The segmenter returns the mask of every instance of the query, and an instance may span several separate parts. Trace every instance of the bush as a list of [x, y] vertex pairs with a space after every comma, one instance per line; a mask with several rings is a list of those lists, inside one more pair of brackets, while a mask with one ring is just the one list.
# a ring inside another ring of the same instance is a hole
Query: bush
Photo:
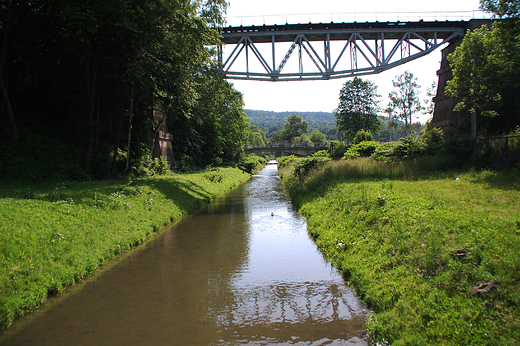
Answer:
[[366, 141], [362, 142], [358, 143], [360, 144], [355, 144], [349, 147], [345, 153], [343, 157], [344, 159], [348, 159], [360, 157], [369, 157], [375, 152], [376, 148], [380, 146], [379, 142], [373, 141]]
[[426, 146], [426, 150], [428, 154], [433, 154], [437, 152], [443, 146], [444, 142], [443, 131], [439, 128], [430, 128], [432, 129], [427, 129], [423, 136], [422, 135], [421, 139]]
[[329, 158], [321, 157], [314, 157], [310, 156], [312, 157], [307, 157], [300, 160], [296, 163], [294, 170], [294, 175], [299, 179], [297, 180], [302, 180], [307, 174], [307, 173], [315, 167], [316, 167], [321, 163], [327, 162], [331, 160]]
[[426, 146], [422, 140], [418, 137], [411, 134], [401, 139], [400, 139], [399, 143], [394, 150], [394, 155], [400, 158], [408, 158], [423, 155], [426, 150]]
[[353, 144], [358, 144], [362, 142], [368, 142], [373, 141], [373, 137], [371, 133], [364, 130], [361, 130], [357, 132], [353, 140]]
[[297, 160], [298, 158], [294, 155], [290, 155], [288, 156], [284, 156], [280, 158], [278, 158], [278, 167], [281, 168], [282, 168], [288, 164]]
[[371, 156], [371, 158], [376, 160], [379, 161], [383, 161], [395, 156], [394, 152], [396, 147], [400, 145], [400, 143], [398, 142], [386, 142], [388, 143], [383, 143], [377, 146], [374, 152]]
[[156, 158], [154, 159], [150, 166], [150, 170], [155, 174], [161, 175], [164, 174], [169, 173], [170, 171], [168, 163], [165, 158], [161, 156], [162, 157]]
[[208, 165], [205, 170], [204, 176], [209, 180], [215, 183], [216, 182], [222, 182], [224, 178], [223, 174], [212, 166], [213, 165]]
[[338, 159], [342, 158], [347, 150], [348, 147], [342, 142], [331, 142], [331, 143], [328, 149], [328, 153], [330, 157], [334, 159]]
[[131, 168], [131, 175], [137, 177], [152, 177], [152, 176], [165, 174], [170, 172], [168, 163], [163, 156], [153, 159], [148, 155], [144, 155], [137, 159], [134, 163]]
[[258, 156], [258, 155], [253, 154], [249, 154], [249, 155], [244, 156], [240, 161], [238, 165], [239, 168], [244, 171], [248, 173], [253, 174], [257, 172], [257, 171], [261, 169], [261, 167], [267, 163], [267, 158]]

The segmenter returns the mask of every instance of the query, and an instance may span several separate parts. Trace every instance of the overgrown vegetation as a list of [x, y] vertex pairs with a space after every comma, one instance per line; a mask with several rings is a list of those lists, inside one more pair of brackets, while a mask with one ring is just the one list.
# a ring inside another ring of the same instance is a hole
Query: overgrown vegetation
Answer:
[[214, 168], [210, 166], [204, 171], [192, 174], [160, 175], [154, 173], [154, 178], [136, 178], [132, 180], [110, 180], [90, 182], [65, 182], [53, 184], [0, 183], [0, 327], [6, 327], [16, 318], [29, 312], [47, 299], [48, 295], [57, 293], [91, 273], [114, 257], [143, 242], [166, 225], [178, 219], [198, 205], [208, 202], [215, 196], [246, 180], [250, 176], [237, 168]]
[[282, 181], [302, 213], [307, 219], [309, 231], [324, 254], [343, 274], [362, 300], [374, 311], [368, 326], [374, 340], [382, 344], [405, 345], [516, 345], [520, 337], [520, 261], [517, 255], [520, 251], [520, 172], [462, 171], [428, 172], [413, 163], [385, 163], [365, 158], [352, 160], [330, 161], [317, 166], [305, 176], [292, 174], [302, 162], [294, 161], [281, 169]]
[[[507, 144], [466, 140], [453, 133], [433, 129], [420, 136], [409, 136], [398, 142], [380, 144], [373, 141], [364, 141], [348, 146], [337, 144], [315, 157], [301, 158], [287, 157], [280, 160], [280, 173], [284, 187], [307, 220], [308, 230], [325, 256], [340, 270], [362, 300], [367, 303], [373, 313], [368, 326], [374, 340], [380, 344], [405, 345], [517, 345], [520, 338], [520, 261], [520, 211], [518, 204], [520, 197], [520, 139], [516, 134], [509, 138]], [[496, 159], [508, 155], [514, 168], [497, 172], [489, 171]], [[339, 148], [345, 149], [343, 159], [337, 160]], [[476, 171], [476, 165], [484, 168]]]
[[267, 157], [263, 157], [253, 154], [248, 154], [250, 155], [246, 155], [240, 160], [239, 164], [239, 168], [246, 172], [247, 172], [251, 174], [256, 174], [258, 171], [262, 169], [264, 165], [268, 162], [268, 158]]

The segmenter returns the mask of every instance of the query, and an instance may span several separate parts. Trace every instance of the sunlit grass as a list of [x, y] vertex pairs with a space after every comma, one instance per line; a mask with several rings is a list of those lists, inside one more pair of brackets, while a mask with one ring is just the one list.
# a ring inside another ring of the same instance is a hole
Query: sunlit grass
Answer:
[[[452, 345], [515, 345], [520, 338], [520, 175], [516, 172], [469, 171], [427, 172], [411, 165], [401, 164], [395, 166], [375, 163], [369, 160], [342, 160], [324, 164], [316, 169], [303, 180], [297, 181], [285, 172], [284, 179], [302, 213], [307, 218], [309, 231], [322, 251], [342, 272], [359, 295], [374, 312], [369, 327], [375, 339], [380, 342], [389, 342], [393, 345], [409, 344]], [[499, 282], [498, 286], [488, 293], [471, 295], [476, 284], [484, 280]]]
[[49, 186], [0, 183], [0, 326], [6, 326], [17, 317], [26, 313], [46, 300], [49, 294], [56, 293], [93, 272], [107, 261], [136, 245], [140, 244], [163, 227], [190, 211], [196, 206], [206, 202], [244, 181], [249, 175], [237, 169], [229, 168], [217, 168], [210, 171], [193, 174], [162, 176], [131, 181], [112, 181], [73, 183], [61, 183]]

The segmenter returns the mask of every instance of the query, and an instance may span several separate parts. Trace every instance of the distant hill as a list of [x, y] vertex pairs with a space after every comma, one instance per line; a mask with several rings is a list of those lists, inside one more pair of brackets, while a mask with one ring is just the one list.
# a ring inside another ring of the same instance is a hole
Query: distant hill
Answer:
[[[294, 114], [301, 116], [303, 120], [307, 121], [309, 125], [309, 134], [315, 129], [326, 134], [329, 140], [333, 140], [340, 139], [336, 128], [335, 117], [333, 113], [329, 112], [280, 112], [257, 110], [245, 109], [246, 114], [250, 120], [250, 124], [258, 126], [265, 132], [267, 137], [269, 138], [279, 129], [283, 128], [283, 124], [287, 122], [288, 117]], [[390, 135], [388, 125], [388, 118], [379, 116], [383, 124], [382, 129], [380, 133], [374, 136], [377, 141], [380, 138], [390, 138]], [[405, 131], [400, 131], [397, 135], [393, 135], [394, 139], [402, 137], [406, 135]], [[399, 125], [404, 125], [404, 121], [398, 120]]]
[[278, 129], [283, 128], [283, 124], [287, 122], [288, 117], [294, 114], [301, 116], [303, 120], [307, 121], [309, 125], [309, 133], [316, 129], [324, 133], [330, 132], [330, 130], [335, 129], [336, 124], [335, 121], [335, 116], [330, 112], [298, 112], [292, 111], [280, 112], [256, 110], [245, 109], [245, 112], [249, 119], [251, 124], [260, 127], [267, 135], [269, 137]]

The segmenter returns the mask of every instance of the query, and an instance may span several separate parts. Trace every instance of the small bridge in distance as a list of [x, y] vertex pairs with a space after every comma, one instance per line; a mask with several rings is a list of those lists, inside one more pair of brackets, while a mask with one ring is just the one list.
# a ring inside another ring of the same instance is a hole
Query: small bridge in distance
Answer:
[[329, 146], [327, 142], [305, 143], [289, 143], [272, 143], [267, 146], [257, 146], [245, 145], [244, 150], [246, 154], [255, 153], [273, 152], [274, 153], [283, 153], [291, 155], [302, 156], [308, 156], [318, 151], [323, 150], [327, 150]]

